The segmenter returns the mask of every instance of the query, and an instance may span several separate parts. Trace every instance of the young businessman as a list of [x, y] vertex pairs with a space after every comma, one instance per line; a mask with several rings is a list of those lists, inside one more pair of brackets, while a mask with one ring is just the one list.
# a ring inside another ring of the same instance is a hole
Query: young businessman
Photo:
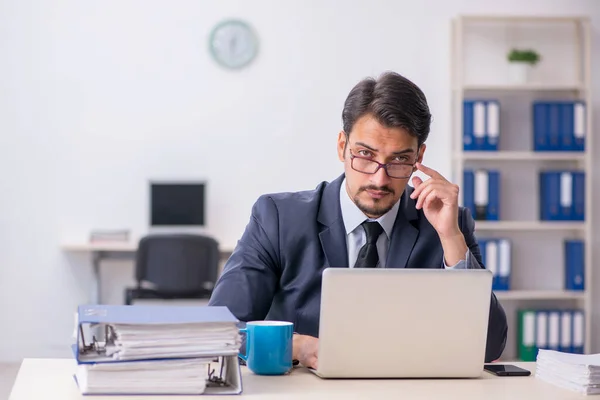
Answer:
[[[318, 330], [322, 271], [327, 267], [380, 268], [483, 268], [480, 251], [473, 233], [474, 222], [469, 212], [458, 206], [459, 188], [437, 172], [421, 164], [426, 147], [425, 142], [429, 133], [431, 117], [425, 96], [414, 83], [395, 73], [385, 73], [377, 79], [366, 79], [358, 83], [347, 96], [342, 113], [343, 129], [338, 135], [337, 145], [338, 157], [344, 165], [344, 174], [330, 183], [323, 182], [311, 191], [262, 195], [254, 205], [250, 221], [216, 285], [209, 304], [227, 306], [236, 317], [243, 321], [268, 319], [292, 321], [295, 325], [293, 357], [306, 366], [317, 368]], [[507, 335], [506, 315], [492, 293], [485, 360], [489, 362], [499, 357], [504, 349]], [[430, 177], [424, 182], [417, 176], [412, 178], [414, 189], [407, 184], [413, 172], [418, 169]], [[440, 301], [453, 301], [440, 292]]]

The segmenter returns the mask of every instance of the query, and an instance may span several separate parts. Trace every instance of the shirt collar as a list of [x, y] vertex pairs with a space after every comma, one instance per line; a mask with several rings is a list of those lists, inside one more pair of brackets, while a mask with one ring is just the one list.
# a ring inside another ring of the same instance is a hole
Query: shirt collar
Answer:
[[382, 216], [376, 219], [368, 218], [356, 205], [347, 192], [344, 178], [340, 187], [340, 202], [342, 217], [347, 235], [352, 232], [366, 220], [379, 222], [389, 239], [390, 238], [399, 208], [400, 201], [399, 199], [388, 212]]

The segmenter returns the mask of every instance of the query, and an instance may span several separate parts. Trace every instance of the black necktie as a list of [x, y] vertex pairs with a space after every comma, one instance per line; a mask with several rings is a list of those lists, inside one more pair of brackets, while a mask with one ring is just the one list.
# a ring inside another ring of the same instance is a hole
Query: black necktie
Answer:
[[377, 266], [379, 259], [376, 243], [379, 236], [382, 233], [383, 229], [378, 222], [370, 222], [364, 221], [362, 226], [366, 234], [366, 243], [360, 250], [354, 268], [374, 268]]

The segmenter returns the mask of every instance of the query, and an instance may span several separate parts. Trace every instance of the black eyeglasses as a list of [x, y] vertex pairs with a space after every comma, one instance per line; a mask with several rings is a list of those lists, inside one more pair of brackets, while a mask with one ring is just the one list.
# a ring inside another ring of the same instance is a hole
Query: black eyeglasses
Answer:
[[374, 174], [378, 172], [381, 167], [385, 170], [388, 177], [396, 179], [405, 179], [411, 176], [415, 163], [405, 163], [395, 162], [382, 164], [372, 159], [364, 157], [353, 155], [350, 149], [351, 166], [355, 171], [367, 174]]

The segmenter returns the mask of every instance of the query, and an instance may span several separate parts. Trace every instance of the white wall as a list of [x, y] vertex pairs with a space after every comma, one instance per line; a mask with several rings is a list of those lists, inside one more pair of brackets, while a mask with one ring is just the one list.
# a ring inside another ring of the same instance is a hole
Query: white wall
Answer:
[[[67, 356], [75, 305], [87, 301], [92, 282], [88, 258], [68, 257], [59, 250], [61, 242], [85, 239], [92, 228], [128, 228], [141, 235], [147, 227], [147, 180], [153, 178], [208, 178], [208, 229], [227, 247], [232, 247], [245, 226], [252, 203], [263, 192], [306, 189], [337, 176], [342, 170], [335, 153], [335, 139], [341, 125], [341, 108], [348, 91], [360, 78], [390, 69], [401, 72], [419, 84], [428, 97], [434, 118], [426, 162], [448, 176], [450, 171], [450, 19], [460, 13], [527, 13], [591, 15], [595, 26], [595, 63], [600, 66], [600, 7], [595, 0], [425, 1], [374, 0], [366, 1], [250, 1], [145, 0], [65, 1], [4, 0], [0, 2], [0, 238], [0, 361], [33, 356]], [[260, 55], [252, 66], [240, 72], [223, 71], [210, 59], [206, 44], [209, 31], [219, 20], [229, 17], [241, 17], [253, 24], [260, 38]], [[122, 301], [122, 287], [133, 279], [131, 263], [107, 263], [103, 270], [104, 298], [111, 303]], [[600, 75], [594, 74], [594, 91], [600, 95]], [[600, 274], [596, 274], [595, 289], [600, 293]], [[596, 332], [600, 331], [600, 323], [596, 309]], [[600, 341], [597, 337], [594, 350], [600, 351]], [[599, 122], [597, 101], [593, 107]]]

